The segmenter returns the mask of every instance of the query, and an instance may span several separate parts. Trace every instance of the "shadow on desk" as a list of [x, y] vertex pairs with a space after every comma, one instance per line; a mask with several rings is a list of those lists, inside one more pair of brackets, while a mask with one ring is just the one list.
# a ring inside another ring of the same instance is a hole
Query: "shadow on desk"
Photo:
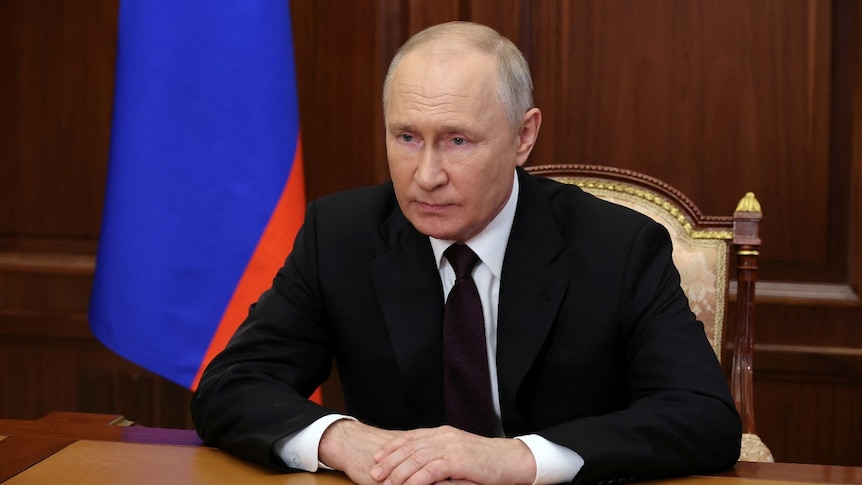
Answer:
[[[283, 474], [239, 459], [216, 449], [201, 445], [201, 440], [193, 430], [162, 429], [134, 425], [120, 416], [99, 414], [56, 412], [38, 420], [0, 419], [0, 483], [11, 485], [66, 483], [85, 485], [121, 484], [234, 484], [238, 483], [304, 485], [340, 485], [352, 483], [344, 474], [331, 472]], [[678, 485], [769, 485], [796, 483], [862, 484], [862, 467], [852, 467], [777, 463], [740, 463], [732, 470], [715, 475], [646, 482], [652, 484], [664, 483]]]

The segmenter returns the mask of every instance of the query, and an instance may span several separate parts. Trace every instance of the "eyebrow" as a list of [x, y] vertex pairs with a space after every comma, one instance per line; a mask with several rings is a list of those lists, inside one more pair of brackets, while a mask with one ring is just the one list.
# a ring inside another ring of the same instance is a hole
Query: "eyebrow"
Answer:
[[[445, 124], [440, 127], [440, 130], [444, 133], [469, 133], [469, 131], [464, 125], [456, 124]], [[408, 123], [392, 123], [387, 131], [396, 132], [406, 131], [413, 132], [417, 131], [416, 126]]]
[[388, 131], [392, 132], [409, 131], [416, 131], [414, 126], [409, 124], [403, 123], [397, 123], [389, 125]]
[[462, 125], [444, 125], [440, 128], [442, 128], [443, 132], [448, 133], [456, 132], [457, 133], [466, 133], [469, 131], [466, 126]]

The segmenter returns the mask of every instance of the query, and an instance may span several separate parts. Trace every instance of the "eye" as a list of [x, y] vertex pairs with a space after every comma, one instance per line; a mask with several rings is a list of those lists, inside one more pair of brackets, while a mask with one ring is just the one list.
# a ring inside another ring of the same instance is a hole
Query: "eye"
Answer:
[[413, 135], [404, 133], [406, 134], [399, 135], [402, 141], [407, 142], [412, 142], [414, 139]]
[[452, 139], [452, 143], [457, 146], [460, 146], [466, 143], [466, 139], [462, 137], [455, 137]]

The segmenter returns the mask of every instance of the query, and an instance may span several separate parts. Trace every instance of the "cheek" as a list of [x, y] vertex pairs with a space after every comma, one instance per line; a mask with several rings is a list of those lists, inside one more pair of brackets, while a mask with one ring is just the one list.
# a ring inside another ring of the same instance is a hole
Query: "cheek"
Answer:
[[481, 204], [481, 210], [483, 213], [488, 211], [495, 212], [504, 204], [510, 193], [514, 177], [514, 167], [511, 167], [498, 164], [490, 164], [480, 173], [470, 181], [472, 187], [482, 188], [474, 191], [475, 197]]
[[415, 164], [411, 163], [407, 157], [400, 157], [396, 154], [390, 153], [388, 157], [388, 161], [390, 177], [397, 192], [403, 194], [407, 192], [414, 179], [415, 168]]

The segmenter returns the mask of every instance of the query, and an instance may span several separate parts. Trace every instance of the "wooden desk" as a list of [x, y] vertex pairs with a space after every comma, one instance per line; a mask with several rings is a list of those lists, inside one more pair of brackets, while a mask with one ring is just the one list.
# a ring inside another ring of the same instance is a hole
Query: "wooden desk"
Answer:
[[[10, 485], [65, 483], [88, 485], [121, 483], [130, 485], [145, 484], [234, 484], [238, 483], [308, 485], [346, 485], [352, 483], [342, 473], [334, 472], [283, 474], [236, 458], [216, 449], [203, 446], [194, 431], [151, 428], [133, 425], [120, 416], [109, 415], [59, 412], [50, 414], [39, 420], [22, 420], [0, 419], [0, 482]], [[862, 484], [862, 468], [800, 464], [740, 463], [732, 470], [712, 476], [678, 478], [647, 483], [678, 485], [774, 485], [806, 482], [811, 483]]]

